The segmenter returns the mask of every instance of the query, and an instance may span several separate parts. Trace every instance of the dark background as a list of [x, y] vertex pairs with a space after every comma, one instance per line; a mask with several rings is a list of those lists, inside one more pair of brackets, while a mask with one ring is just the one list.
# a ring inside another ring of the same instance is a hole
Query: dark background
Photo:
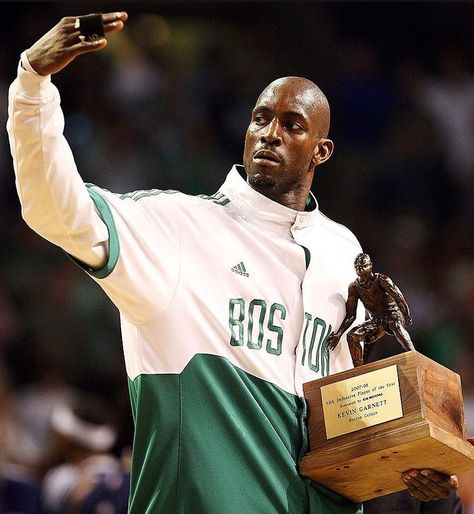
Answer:
[[[461, 374], [465, 395], [468, 425], [474, 433], [474, 388], [471, 365], [474, 343], [474, 249], [472, 229], [474, 218], [474, 70], [473, 49], [474, 3], [151, 2], [23, 2], [0, 3], [0, 124], [5, 127], [8, 84], [14, 79], [19, 54], [64, 16], [126, 9], [130, 17], [124, 33], [111, 36], [107, 50], [79, 58], [52, 80], [60, 89], [66, 121], [66, 134], [84, 180], [118, 192], [157, 187], [177, 189], [193, 194], [215, 192], [233, 163], [241, 162], [244, 134], [256, 96], [270, 81], [281, 76], [302, 75], [316, 82], [327, 95], [332, 111], [331, 137], [335, 142], [335, 155], [317, 170], [313, 188], [323, 213], [351, 228], [372, 258], [375, 270], [389, 275], [403, 291], [411, 307], [414, 320], [410, 332], [418, 350]], [[59, 250], [32, 232], [21, 219], [5, 130], [0, 137], [0, 359], [14, 396], [73, 388], [105, 396], [125, 418], [122, 426], [130, 427], [117, 311], [101, 290]], [[373, 350], [376, 358], [402, 351], [397, 342], [387, 337]], [[126, 445], [131, 433], [127, 427], [121, 439]]]

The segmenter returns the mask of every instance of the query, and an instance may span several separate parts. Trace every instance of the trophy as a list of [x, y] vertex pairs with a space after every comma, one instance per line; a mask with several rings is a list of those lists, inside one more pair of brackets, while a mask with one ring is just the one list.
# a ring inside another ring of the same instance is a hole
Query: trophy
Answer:
[[[300, 461], [300, 473], [355, 502], [360, 502], [406, 489], [401, 473], [414, 468], [430, 468], [451, 475], [474, 469], [474, 447], [467, 441], [460, 379], [459, 375], [416, 351], [405, 327], [412, 322], [407, 303], [401, 292], [388, 276], [373, 272], [370, 257], [364, 253], [358, 255], [355, 261], [356, 280], [349, 285], [346, 314], [338, 331], [327, 337], [330, 351], [337, 346], [342, 335], [355, 321], [358, 301], [362, 302], [369, 316], [368, 320], [348, 331], [347, 340], [355, 368], [309, 382], [303, 385], [308, 408], [309, 451]], [[394, 336], [404, 349], [404, 353], [374, 362], [366, 363], [374, 343], [385, 334]]]

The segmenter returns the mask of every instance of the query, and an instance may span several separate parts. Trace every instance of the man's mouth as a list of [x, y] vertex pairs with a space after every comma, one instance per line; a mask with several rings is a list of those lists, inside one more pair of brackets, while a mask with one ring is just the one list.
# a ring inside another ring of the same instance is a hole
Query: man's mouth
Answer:
[[261, 165], [272, 166], [276, 166], [281, 162], [281, 158], [275, 153], [271, 151], [267, 150], [258, 150], [253, 156], [254, 161]]

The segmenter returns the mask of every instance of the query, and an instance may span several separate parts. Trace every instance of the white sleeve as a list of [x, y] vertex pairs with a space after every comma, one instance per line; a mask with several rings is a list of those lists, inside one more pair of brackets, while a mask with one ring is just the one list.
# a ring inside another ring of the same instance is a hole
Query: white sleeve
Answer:
[[41, 76], [32, 70], [24, 52], [18, 68], [18, 76], [10, 86], [7, 127], [16, 178], [16, 185], [22, 209], [22, 217], [30, 227], [44, 238], [59, 246], [80, 261], [92, 268], [100, 268], [107, 259], [108, 230], [98, 213], [77, 170], [71, 150], [63, 135], [64, 119], [60, 106], [60, 98], [58, 90], [51, 82], [50, 76]]

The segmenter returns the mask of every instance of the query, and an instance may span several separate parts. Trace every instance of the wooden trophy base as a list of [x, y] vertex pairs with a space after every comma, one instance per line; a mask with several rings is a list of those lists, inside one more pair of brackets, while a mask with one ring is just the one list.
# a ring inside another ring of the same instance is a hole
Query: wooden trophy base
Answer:
[[[308, 406], [308, 422], [310, 450], [300, 462], [300, 473], [355, 502], [361, 502], [380, 496], [406, 489], [400, 473], [412, 468], [431, 468], [451, 475], [474, 469], [474, 446], [467, 442], [460, 380], [459, 375], [415, 351], [411, 351], [304, 384], [304, 391]], [[355, 428], [365, 422], [372, 425]], [[390, 385], [390, 396], [385, 385]]]

